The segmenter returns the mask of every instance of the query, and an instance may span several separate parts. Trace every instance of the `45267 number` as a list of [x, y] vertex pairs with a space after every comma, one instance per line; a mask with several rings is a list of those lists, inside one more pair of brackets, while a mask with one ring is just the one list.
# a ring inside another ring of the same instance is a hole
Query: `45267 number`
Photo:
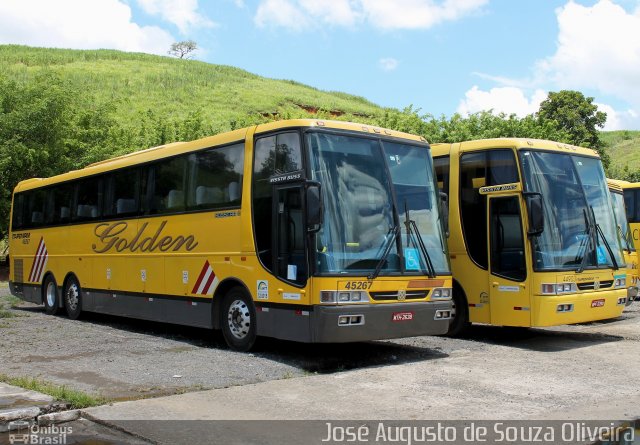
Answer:
[[347, 282], [345, 285], [345, 289], [352, 290], [367, 290], [371, 288], [372, 284], [372, 282], [364, 281], [355, 281], [351, 282]]

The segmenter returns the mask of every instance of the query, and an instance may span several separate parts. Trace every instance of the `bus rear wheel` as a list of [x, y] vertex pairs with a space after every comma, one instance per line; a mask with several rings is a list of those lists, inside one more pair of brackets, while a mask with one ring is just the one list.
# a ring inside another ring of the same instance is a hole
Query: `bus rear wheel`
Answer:
[[82, 292], [78, 280], [74, 277], [70, 277], [67, 281], [64, 290], [64, 303], [69, 318], [74, 320], [80, 317], [82, 310]]
[[236, 287], [230, 290], [224, 297], [222, 304], [221, 321], [221, 326], [224, 338], [229, 347], [237, 351], [249, 351], [253, 346], [257, 336], [255, 307], [252, 300], [242, 288]]
[[46, 313], [50, 315], [56, 315], [59, 311], [60, 307], [58, 297], [57, 289], [57, 285], [55, 279], [52, 275], [48, 275], [43, 283], [43, 300]]

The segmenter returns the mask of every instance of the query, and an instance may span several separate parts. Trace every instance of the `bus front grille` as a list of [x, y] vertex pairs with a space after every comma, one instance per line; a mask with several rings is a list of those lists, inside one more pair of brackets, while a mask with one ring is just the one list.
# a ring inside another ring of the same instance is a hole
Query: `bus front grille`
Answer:
[[387, 301], [410, 300], [417, 300], [426, 298], [429, 292], [427, 289], [423, 291], [405, 291], [405, 298], [399, 298], [398, 291], [387, 291], [371, 292], [369, 293], [372, 299], [376, 301]]
[[578, 283], [577, 286], [579, 290], [594, 290], [610, 288], [613, 284], [613, 280], [607, 280], [598, 282], [598, 285], [596, 285], [596, 282], [590, 282]]

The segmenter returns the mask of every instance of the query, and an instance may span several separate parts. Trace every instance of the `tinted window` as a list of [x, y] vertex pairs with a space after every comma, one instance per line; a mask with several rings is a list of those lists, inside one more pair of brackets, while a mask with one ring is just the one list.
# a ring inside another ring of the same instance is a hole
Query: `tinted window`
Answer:
[[518, 182], [518, 173], [514, 153], [510, 150], [505, 149], [463, 154], [460, 161], [460, 208], [462, 227], [466, 245], [470, 256], [480, 267], [488, 268], [487, 249], [486, 202], [486, 196], [480, 195], [479, 191], [480, 187]]
[[100, 208], [102, 193], [102, 178], [90, 177], [78, 181], [77, 186], [77, 199], [75, 207], [75, 211], [73, 216], [75, 220], [81, 221], [98, 219], [101, 214]]
[[12, 212], [12, 230], [20, 229], [24, 226], [23, 209], [24, 208], [25, 194], [21, 193], [14, 195], [13, 209]]
[[150, 205], [149, 213], [154, 214], [177, 212], [185, 210], [186, 206], [186, 182], [187, 156], [180, 156], [172, 159], [162, 161], [151, 167], [151, 173], [153, 185], [153, 193], [150, 200]]
[[75, 190], [73, 184], [62, 184], [53, 188], [49, 196], [49, 203], [50, 212], [48, 212], [48, 221], [52, 224], [63, 224], [69, 222], [71, 218], [71, 209], [73, 204], [74, 192]]
[[284, 133], [258, 139], [255, 144], [254, 157], [253, 207], [257, 248], [261, 262], [267, 269], [272, 270], [273, 264], [272, 241], [272, 186], [268, 179], [273, 176], [302, 169], [302, 162], [300, 138], [298, 133]]
[[106, 183], [104, 213], [104, 217], [116, 216], [120, 217], [138, 214], [139, 204], [140, 174], [139, 169], [125, 169], [114, 172], [107, 177]]
[[199, 209], [207, 209], [239, 207], [241, 202], [241, 195], [244, 161], [244, 143], [230, 146], [212, 149], [190, 155], [188, 160], [189, 164], [188, 168], [191, 181], [187, 202], [188, 208], [192, 210]]
[[433, 160], [437, 183], [439, 190], [445, 193], [449, 194], [450, 160], [449, 156], [444, 157], [434, 158]]
[[38, 227], [44, 225], [44, 221], [46, 209], [45, 206], [47, 194], [46, 190], [41, 189], [39, 190], [33, 190], [26, 193], [26, 210], [25, 215], [26, 219], [25, 223], [25, 227]]
[[524, 242], [519, 202], [517, 196], [491, 199], [490, 223], [491, 227], [491, 273], [501, 276], [520, 282], [526, 278], [526, 266], [524, 252]]

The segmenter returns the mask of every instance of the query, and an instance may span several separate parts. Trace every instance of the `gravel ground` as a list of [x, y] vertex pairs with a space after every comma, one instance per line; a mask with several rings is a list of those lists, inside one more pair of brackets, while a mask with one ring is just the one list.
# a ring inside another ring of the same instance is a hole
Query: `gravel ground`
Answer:
[[[498, 345], [501, 357], [510, 347], [523, 351], [552, 352], [578, 349], [593, 345], [628, 340], [635, 347], [640, 339], [640, 302], [631, 307], [616, 322], [600, 322], [546, 329], [526, 329], [474, 326], [468, 337], [463, 339], [420, 337], [398, 340], [339, 345], [308, 345], [275, 340], [263, 339], [257, 351], [250, 353], [236, 353], [227, 348], [220, 334], [206, 330], [92, 314], [74, 322], [63, 316], [47, 316], [41, 306], [23, 303], [9, 312], [15, 317], [0, 319], [0, 372], [12, 376], [31, 376], [117, 400], [140, 398], [212, 388], [220, 388], [302, 376], [316, 373], [327, 374], [346, 370], [406, 363], [419, 363], [461, 354], [475, 357], [479, 366], [483, 366], [483, 356], [492, 356]], [[8, 286], [0, 282], [0, 306], [7, 306]], [[531, 363], [531, 371], [545, 373], [537, 363]], [[605, 328], [610, 325], [623, 327], [619, 330]], [[622, 329], [632, 323], [635, 328]], [[587, 366], [577, 362], [574, 366]], [[639, 362], [638, 354], [633, 359]]]

